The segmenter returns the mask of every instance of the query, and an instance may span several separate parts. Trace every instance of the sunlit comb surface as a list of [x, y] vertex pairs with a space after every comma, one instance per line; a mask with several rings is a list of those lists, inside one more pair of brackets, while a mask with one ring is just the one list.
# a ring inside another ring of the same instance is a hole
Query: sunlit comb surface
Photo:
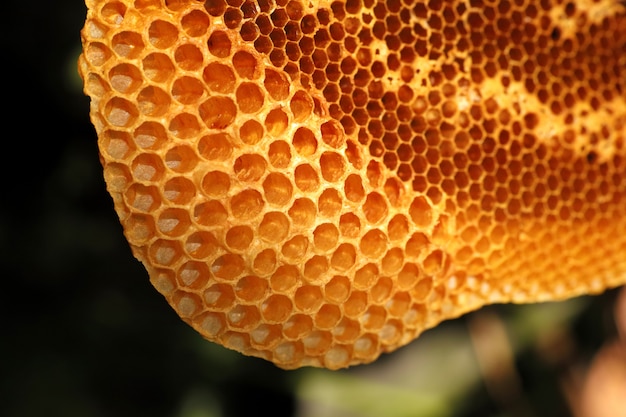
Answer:
[[83, 51], [79, 65], [97, 134], [106, 183], [135, 256], [143, 262], [156, 289], [163, 294], [180, 316], [207, 339], [289, 369], [309, 365], [334, 369], [370, 361], [413, 340], [425, 329], [489, 303], [557, 300], [626, 283], [626, 8], [617, 1], [472, 1], [352, 0], [345, 1], [231, 0], [91, 0], [83, 35]]

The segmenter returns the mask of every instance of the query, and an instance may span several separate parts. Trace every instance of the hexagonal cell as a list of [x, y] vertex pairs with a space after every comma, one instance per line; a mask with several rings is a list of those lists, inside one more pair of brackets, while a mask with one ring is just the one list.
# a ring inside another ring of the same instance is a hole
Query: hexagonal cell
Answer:
[[154, 46], [160, 49], [170, 48], [178, 39], [178, 30], [176, 26], [169, 22], [162, 20], [155, 20], [150, 25], [148, 29], [148, 38], [150, 43]]
[[269, 205], [285, 206], [291, 199], [293, 194], [293, 186], [290, 179], [283, 174], [279, 173], [269, 173], [263, 182], [264, 196]]
[[293, 224], [297, 226], [305, 228], [311, 226], [314, 222], [316, 218], [317, 212], [317, 207], [315, 203], [307, 198], [300, 198], [295, 200], [291, 208], [289, 209], [288, 214]]
[[154, 222], [153, 217], [149, 215], [139, 214], [132, 213], [126, 220], [124, 224], [127, 239], [135, 245], [140, 245], [144, 244], [156, 236], [156, 228]]
[[235, 287], [235, 295], [241, 300], [245, 302], [259, 302], [266, 296], [268, 288], [268, 283], [265, 279], [253, 275], [249, 276], [245, 276], [238, 281]]
[[329, 182], [336, 182], [340, 180], [343, 176], [345, 171], [345, 161], [343, 157], [339, 154], [334, 152], [324, 152], [320, 158], [320, 165], [322, 177]]
[[387, 243], [387, 236], [381, 231], [377, 229], [372, 229], [365, 234], [361, 239], [359, 246], [360, 251], [366, 256], [372, 258], [379, 258], [383, 254], [386, 249]]
[[249, 189], [250, 190], [245, 190], [233, 196], [230, 200], [230, 206], [232, 215], [237, 218], [249, 220], [257, 216], [262, 211], [264, 204], [262, 194], [255, 190]]
[[232, 328], [244, 330], [251, 330], [259, 324], [261, 317], [258, 309], [256, 306], [240, 305], [234, 305], [226, 314], [226, 318], [229, 324]]
[[207, 45], [210, 53], [218, 58], [224, 58], [229, 56], [231, 52], [232, 47], [230, 39], [226, 32], [220, 31], [216, 31], [211, 34], [208, 40]]
[[104, 110], [104, 115], [109, 123], [114, 126], [123, 127], [129, 127], [135, 124], [139, 115], [139, 111], [135, 105], [126, 99], [118, 97], [114, 97], [106, 103]]
[[126, 191], [124, 195], [126, 203], [128, 206], [147, 213], [151, 212], [161, 205], [161, 198], [157, 188], [153, 186], [147, 186], [136, 183], [130, 186]]
[[150, 86], [143, 89], [138, 95], [136, 100], [137, 100], [138, 107], [142, 114], [155, 117], [164, 115], [168, 111], [171, 101], [170, 94], [155, 86]]
[[177, 277], [182, 287], [193, 289], [200, 289], [205, 288], [210, 278], [210, 274], [206, 263], [195, 261], [187, 261], [177, 270]]
[[242, 256], [235, 254], [226, 254], [219, 257], [211, 264], [210, 269], [214, 276], [223, 279], [231, 281], [238, 277], [245, 269], [245, 265]]
[[267, 298], [261, 305], [261, 314], [265, 320], [271, 323], [281, 323], [290, 317], [293, 309], [293, 305], [291, 299], [285, 295], [275, 294]]
[[240, 83], [236, 91], [236, 102], [240, 111], [248, 114], [255, 113], [261, 109], [264, 103], [265, 97], [263, 92], [257, 84], [253, 83], [249, 83]]
[[128, 133], [124, 132], [109, 130], [104, 131], [99, 138], [99, 146], [102, 152], [106, 154], [109, 158], [125, 160], [130, 157], [135, 150], [135, 146], [130, 135]]
[[183, 251], [178, 241], [167, 240], [163, 239], [159, 239], [149, 245], [148, 255], [149, 259], [153, 264], [165, 267], [171, 266], [176, 263], [183, 253]]
[[278, 137], [284, 133], [287, 128], [289, 121], [287, 114], [280, 108], [277, 108], [270, 111], [267, 115], [264, 122], [265, 127], [267, 132], [274, 137]]
[[237, 108], [231, 97], [213, 96], [208, 99], [200, 105], [199, 110], [200, 117], [209, 129], [223, 130], [224, 129], [234, 122], [237, 112]]
[[254, 233], [252, 229], [248, 226], [241, 225], [243, 226], [236, 226], [229, 228], [226, 234], [225, 241], [229, 248], [235, 251], [244, 251], [248, 249], [254, 237]]
[[315, 191], [319, 187], [320, 183], [319, 178], [317, 174], [317, 170], [308, 164], [301, 164], [295, 168], [294, 175], [295, 184], [301, 191], [306, 192], [310, 192]]
[[351, 284], [349, 280], [346, 276], [335, 276], [325, 285], [324, 289], [325, 299], [333, 303], [340, 304], [346, 301], [350, 294]]
[[108, 77], [112, 88], [121, 93], [130, 94], [136, 91], [144, 80], [141, 72], [138, 68], [131, 64], [125, 63], [121, 63], [112, 68], [109, 72]]
[[197, 164], [199, 159], [193, 149], [186, 145], [179, 145], [181, 146], [176, 146], [169, 149], [164, 158], [165, 164], [171, 170], [178, 173], [184, 173], [193, 170]]
[[342, 314], [339, 306], [332, 304], [323, 304], [319, 309], [316, 314], [314, 318], [314, 323], [316, 328], [324, 330], [332, 330], [337, 324], [341, 318]]
[[328, 223], [324, 223], [326, 224], [319, 225], [313, 232], [314, 243], [316, 248], [317, 249], [325, 252], [333, 249], [336, 247], [339, 240], [339, 232], [337, 228], [334, 224]]
[[318, 286], [308, 285], [303, 285], [297, 289], [295, 293], [294, 298], [295, 305], [298, 310], [303, 313], [311, 313], [317, 311], [321, 305], [323, 301], [323, 294], [321, 290]]
[[111, 40], [112, 49], [116, 54], [122, 58], [130, 59], [134, 59], [140, 56], [145, 46], [140, 34], [130, 31], [122, 31], [113, 36]]
[[175, 208], [169, 208], [162, 211], [158, 218], [156, 223], [157, 227], [160, 232], [169, 236], [176, 237], [186, 233], [191, 223], [191, 221], [187, 210]]
[[307, 250], [309, 246], [309, 242], [308, 238], [302, 235], [296, 235], [283, 244], [281, 251], [286, 260], [299, 262], [306, 254]]
[[222, 225], [228, 217], [228, 213], [220, 201], [210, 200], [194, 206], [193, 219], [200, 224], [206, 226], [213, 226]]
[[290, 222], [286, 215], [280, 212], [269, 212], [264, 215], [263, 219], [259, 225], [258, 230], [259, 238], [267, 242], [276, 243], [283, 241], [288, 234], [290, 226]]
[[286, 338], [293, 340], [300, 340], [306, 335], [310, 333], [313, 325], [311, 317], [307, 315], [301, 314], [293, 314], [288, 320], [283, 323], [282, 328], [283, 333]]
[[151, 53], [142, 60], [143, 72], [147, 78], [154, 82], [160, 83], [165, 82], [175, 76], [176, 70], [172, 61], [168, 55], [161, 53]]
[[352, 244], [347, 243], [343, 243], [336, 249], [331, 258], [331, 266], [339, 271], [345, 271], [352, 267], [356, 260], [356, 250]]
[[210, 20], [207, 14], [200, 10], [192, 10], [181, 18], [181, 26], [188, 36], [193, 37], [199, 37], [204, 35], [207, 31], [210, 25]]
[[183, 319], [190, 318], [201, 311], [202, 307], [202, 302], [196, 294], [183, 292], [184, 291], [176, 291], [172, 298], [172, 305], [177, 312]]
[[112, 53], [110, 49], [105, 45], [101, 43], [97, 42], [92, 42], [85, 48], [84, 55], [87, 61], [92, 65], [96, 66], [100, 66], [104, 64], [111, 57]]
[[338, 215], [342, 209], [343, 203], [341, 196], [337, 190], [333, 188], [326, 188], [320, 195], [318, 202], [318, 207], [320, 215], [327, 217], [333, 217]]

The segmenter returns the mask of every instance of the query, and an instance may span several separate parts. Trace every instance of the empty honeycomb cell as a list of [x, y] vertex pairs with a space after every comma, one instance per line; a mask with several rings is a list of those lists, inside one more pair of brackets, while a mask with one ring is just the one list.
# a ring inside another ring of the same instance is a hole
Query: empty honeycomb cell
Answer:
[[235, 329], [242, 330], [250, 330], [257, 326], [261, 319], [260, 313], [257, 307], [248, 305], [236, 305], [226, 313], [226, 318], [230, 326]]
[[211, 171], [205, 175], [202, 181], [202, 190], [208, 195], [214, 197], [219, 197], [225, 195], [229, 191], [230, 187], [230, 177], [226, 173], [219, 171]]
[[261, 304], [261, 313], [264, 319], [271, 323], [281, 323], [286, 321], [290, 316], [293, 309], [293, 305], [291, 299], [284, 295], [277, 294], [271, 296]]
[[167, 151], [164, 158], [165, 165], [174, 172], [183, 173], [193, 170], [199, 161], [194, 150], [191, 147], [184, 145], [174, 147]]
[[199, 115], [200, 117], [209, 129], [221, 130], [233, 123], [237, 114], [237, 107], [230, 97], [214, 96], [202, 103], [199, 107]]
[[109, 71], [108, 77], [112, 88], [121, 93], [128, 94], [135, 92], [142, 84], [142, 75], [139, 69], [133, 65], [127, 64], [118, 64]]
[[317, 190], [320, 184], [320, 181], [318, 176], [318, 172], [315, 168], [308, 164], [301, 164], [295, 168], [294, 173], [294, 180], [296, 185], [301, 191], [305, 192], [309, 192]]
[[381, 304], [386, 303], [390, 295], [394, 285], [393, 281], [388, 277], [379, 277], [378, 280], [370, 290], [370, 298], [373, 302], [377, 304]]
[[264, 129], [262, 124], [255, 120], [248, 120], [242, 124], [239, 130], [239, 136], [243, 142], [249, 145], [254, 145], [258, 143], [264, 136]]
[[208, 135], [201, 138], [198, 142], [198, 151], [200, 156], [208, 160], [213, 160], [222, 161], [227, 159], [231, 155], [233, 147], [232, 143], [232, 139], [228, 134], [222, 133], [218, 133], [216, 134]]
[[300, 262], [302, 258], [306, 255], [307, 250], [309, 246], [309, 241], [307, 237], [302, 235], [297, 235], [292, 238], [283, 244], [281, 251], [286, 260], [290, 260], [296, 262]]
[[356, 249], [352, 244], [348, 243], [343, 243], [335, 250], [331, 258], [331, 266], [337, 270], [342, 272], [347, 270], [351, 268], [354, 264], [356, 260]]
[[315, 255], [306, 262], [304, 266], [304, 270], [303, 274], [308, 283], [313, 283], [318, 282], [321, 277], [328, 271], [329, 266], [328, 261], [326, 256]]
[[195, 261], [189, 261], [184, 264], [178, 269], [177, 274], [181, 286], [192, 289], [202, 289], [206, 287], [206, 285], [210, 278], [210, 274], [206, 263]]
[[233, 169], [234, 173], [239, 180], [245, 182], [257, 182], [265, 173], [267, 164], [264, 158], [257, 154], [244, 154], [237, 158], [234, 163]]
[[266, 280], [254, 275], [241, 277], [234, 289], [237, 298], [245, 302], [259, 302], [265, 297], [268, 289], [268, 284]]
[[188, 204], [195, 195], [196, 191], [196, 187], [189, 179], [182, 177], [175, 177], [166, 182], [163, 187], [163, 197], [175, 204], [182, 205]]
[[235, 90], [236, 80], [233, 70], [229, 66], [215, 62], [210, 62], [205, 68], [203, 72], [203, 80], [211, 91], [225, 94], [230, 93]]
[[147, 55], [142, 61], [143, 74], [151, 81], [159, 83], [165, 82], [175, 75], [176, 71], [172, 58], [163, 53], [154, 52]]
[[339, 306], [331, 304], [323, 304], [317, 312], [314, 318], [314, 323], [317, 328], [325, 330], [331, 330], [335, 328], [340, 319], [342, 314]]
[[289, 231], [289, 220], [285, 214], [278, 212], [268, 212], [263, 218], [259, 226], [258, 232], [260, 238], [266, 241], [275, 243], [284, 240]]
[[326, 299], [333, 303], [340, 304], [344, 302], [348, 297], [350, 293], [350, 283], [349, 279], [345, 276], [335, 276], [325, 285], [324, 290], [324, 294]]
[[184, 318], [190, 318], [197, 313], [200, 309], [202, 304], [198, 296], [194, 294], [186, 293], [182, 291], [177, 291], [173, 296], [173, 303], [178, 311], [180, 316]]
[[132, 160], [131, 166], [133, 177], [134, 178], [139, 181], [159, 181], [164, 171], [163, 160], [154, 154], [142, 153]]
[[294, 121], [299, 122], [305, 121], [312, 113], [313, 109], [313, 100], [304, 90], [296, 91], [290, 101], [290, 108], [294, 118]]
[[263, 186], [265, 199], [270, 205], [280, 206], [284, 206], [291, 200], [293, 193], [293, 186], [291, 180], [283, 174], [273, 172], [268, 174], [263, 182]]
[[302, 313], [312, 313], [317, 311], [321, 305], [323, 301], [323, 297], [322, 290], [318, 286], [310, 285], [301, 285], [296, 291], [294, 296], [294, 300], [296, 308]]
[[339, 232], [336, 226], [330, 223], [326, 223], [319, 226], [313, 231], [314, 243], [317, 249], [323, 251], [327, 251], [332, 249], [336, 247], [339, 237]]
[[115, 97], [108, 101], [104, 109], [104, 114], [107, 120], [112, 126], [121, 127], [129, 127], [135, 124], [139, 114], [137, 107], [129, 101], [119, 97]]
[[279, 101], [287, 99], [289, 94], [289, 83], [285, 75], [273, 70], [266, 69], [265, 74], [264, 84], [265, 88], [271, 97], [275, 100]]
[[148, 29], [148, 38], [150, 43], [155, 47], [159, 49], [163, 49], [171, 47], [177, 40], [178, 36], [178, 28], [171, 23], [163, 20], [155, 20], [150, 25]]
[[254, 237], [254, 232], [250, 227], [246, 226], [234, 226], [228, 230], [225, 237], [225, 241], [229, 248], [238, 251], [245, 251], [250, 245]]
[[261, 324], [250, 332], [250, 337], [251, 345], [257, 349], [269, 349], [274, 347], [281, 339], [281, 330], [279, 325], [271, 325]]
[[189, 235], [186, 239], [184, 247], [186, 252], [191, 258], [198, 259], [206, 259], [215, 254], [220, 244], [212, 233], [204, 231], [196, 232]]
[[114, 35], [111, 40], [112, 49], [120, 58], [135, 59], [141, 55], [145, 46], [142, 38], [140, 34], [132, 31], [123, 31]]
[[381, 231], [377, 229], [372, 229], [365, 234], [361, 239], [359, 246], [361, 252], [366, 256], [372, 258], [379, 258], [383, 254], [386, 249], [387, 243], [387, 238], [385, 234]]
[[193, 37], [199, 37], [204, 35], [207, 31], [210, 25], [210, 19], [207, 14], [199, 10], [191, 10], [190, 12], [184, 15], [181, 19], [181, 26], [188, 36]]
[[356, 214], [352, 213], [346, 213], [341, 216], [339, 223], [339, 228], [342, 236], [355, 238], [359, 235], [361, 228], [361, 222], [359, 218]]
[[159, 239], [150, 244], [148, 254], [150, 260], [156, 265], [166, 267], [173, 265], [181, 256], [183, 252], [178, 242], [170, 240]]
[[199, 101], [204, 92], [204, 87], [200, 81], [191, 77], [181, 77], [175, 81], [172, 87], [171, 94], [175, 100], [183, 104], [193, 104]]
[[245, 190], [233, 196], [230, 200], [230, 206], [232, 215], [236, 218], [246, 219], [255, 218], [260, 212], [261, 214], [264, 205], [264, 201], [261, 194], [255, 190]]
[[310, 156], [316, 152], [318, 143], [316, 137], [310, 129], [304, 127], [300, 127], [293, 135], [292, 144], [295, 149], [300, 155], [305, 156]]
[[244, 113], [254, 113], [260, 110], [263, 105], [265, 98], [264, 94], [260, 88], [255, 83], [241, 83], [236, 91], [236, 100], [239, 110]]
[[154, 237], [156, 228], [155, 227], [153, 217], [142, 214], [131, 214], [126, 221], [127, 234], [133, 239], [139, 242], [146, 242]]
[[223, 58], [228, 57], [231, 53], [232, 47], [230, 39], [226, 33], [222, 31], [216, 31], [211, 34], [208, 40], [207, 45], [210, 53], [217, 58]]
[[318, 209], [320, 214], [325, 217], [334, 217], [339, 214], [342, 207], [342, 200], [341, 196], [338, 191], [332, 188], [326, 188], [320, 195], [318, 201]]
[[107, 130], [102, 136], [99, 141], [100, 148], [112, 159], [125, 159], [130, 158], [132, 153], [135, 149], [135, 145], [132, 140], [132, 139], [128, 133], [110, 130]]
[[163, 211], [159, 216], [156, 224], [160, 232], [168, 236], [175, 237], [184, 235], [190, 225], [190, 220], [188, 212], [186, 210], [174, 208], [170, 208]]
[[138, 107], [141, 113], [147, 116], [152, 116], [154, 117], [163, 115], [169, 108], [171, 101], [171, 95], [159, 88], [154, 86], [148, 86], [139, 92], [137, 97]]
[[343, 176], [345, 171], [345, 161], [343, 157], [337, 153], [333, 152], [324, 152], [320, 157], [320, 168], [322, 176], [327, 182], [336, 182], [340, 180]]
[[234, 254], [226, 254], [219, 257], [212, 263], [210, 268], [212, 273], [217, 277], [228, 280], [232, 280], [236, 278], [243, 272], [244, 268], [244, 262], [241, 256]]
[[312, 1], [176, 0], [90, 0], [83, 35], [83, 53], [78, 61], [98, 138], [105, 180], [131, 248], [151, 272], [150, 280], [175, 310], [206, 338], [289, 369], [310, 364], [334, 369], [369, 361], [404, 344], [429, 327], [484, 303], [560, 299], [625, 283], [626, 214], [623, 205], [626, 63], [618, 53], [626, 44], [626, 13], [622, 4], [599, 15], [580, 6], [525, 2], [489, 4], [459, 1], [450, 3], [385, 0]]
[[282, 109], [278, 108], [279, 109], [274, 109], [269, 112], [266, 117], [264, 123], [267, 132], [274, 137], [278, 137], [282, 135], [287, 128], [289, 121], [288, 117]]

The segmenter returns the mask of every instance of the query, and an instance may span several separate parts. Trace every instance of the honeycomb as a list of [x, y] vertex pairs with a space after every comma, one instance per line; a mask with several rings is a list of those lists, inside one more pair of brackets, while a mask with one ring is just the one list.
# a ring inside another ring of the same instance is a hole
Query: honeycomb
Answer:
[[336, 369], [367, 362], [410, 342], [426, 329], [490, 303], [522, 303], [561, 299], [599, 291], [626, 283], [626, 6], [616, 0], [469, 0], [465, 1], [363, 0], [133, 0], [89, 0], [79, 68], [91, 106], [106, 184], [134, 255], [146, 266], [152, 284], [187, 323], [209, 340], [288, 369], [309, 365]]

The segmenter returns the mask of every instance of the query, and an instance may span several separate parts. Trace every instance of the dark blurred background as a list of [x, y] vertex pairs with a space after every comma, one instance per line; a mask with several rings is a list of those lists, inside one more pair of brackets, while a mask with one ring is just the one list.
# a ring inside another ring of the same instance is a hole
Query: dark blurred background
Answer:
[[[615, 336], [611, 307], [617, 291], [560, 303], [531, 306], [493, 306], [436, 328], [407, 347], [373, 364], [339, 372], [316, 370], [283, 371], [261, 360], [244, 357], [205, 341], [180, 320], [150, 284], [142, 266], [132, 257], [104, 186], [94, 132], [88, 117], [89, 100], [84, 95], [75, 67], [86, 8], [81, 0], [5, 1], [2, 12], [3, 120], [0, 202], [0, 295], [0, 415], [8, 417], [102, 416], [203, 417], [263, 415], [280, 416], [399, 416], [571, 416], [568, 384], [577, 382], [576, 369], [583, 369], [601, 345]], [[478, 339], [481, 334], [490, 341], [486, 348], [501, 346], [504, 375], [491, 375]]]

